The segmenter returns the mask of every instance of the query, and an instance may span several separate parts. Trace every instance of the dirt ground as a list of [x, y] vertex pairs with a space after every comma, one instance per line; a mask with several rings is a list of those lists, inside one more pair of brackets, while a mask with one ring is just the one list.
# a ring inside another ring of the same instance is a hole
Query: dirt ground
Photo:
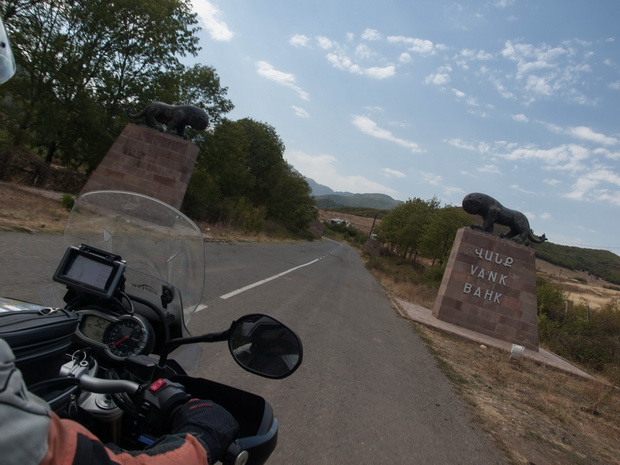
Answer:
[[536, 262], [537, 271], [543, 275], [558, 283], [568, 295], [568, 298], [576, 303], [580, 303], [581, 299], [585, 299], [592, 308], [598, 307], [608, 302], [612, 299], [620, 298], [620, 286], [612, 284], [600, 278], [587, 274], [589, 273], [569, 270], [552, 264], [542, 260], [537, 259]]
[[[620, 464], [620, 391], [603, 382], [581, 379], [528, 360], [510, 361], [508, 353], [469, 342], [410, 322], [413, 329], [423, 338], [457, 391], [468, 403], [475, 418], [507, 454], [513, 464], [533, 465]], [[0, 230], [13, 230], [33, 232], [62, 232], [68, 212], [60, 203], [61, 194], [27, 190], [14, 185], [0, 183]], [[538, 261], [538, 271], [560, 281], [573, 299], [587, 298], [594, 306], [620, 294], [603, 287], [607, 283]], [[331, 217], [346, 219], [363, 231], [369, 232], [373, 220], [333, 212]], [[585, 279], [587, 284], [575, 280], [575, 278]]]
[[[373, 223], [375, 220], [371, 218], [362, 217], [329, 210], [319, 210], [319, 220], [323, 222], [332, 219], [341, 219], [350, 222], [352, 226], [361, 231], [367, 234], [370, 234]], [[376, 228], [381, 222], [379, 218], [375, 223], [374, 227]]]
[[65, 222], [69, 212], [60, 202], [62, 194], [30, 188], [8, 183], [0, 182], [0, 231], [14, 231], [59, 233], [64, 231]]

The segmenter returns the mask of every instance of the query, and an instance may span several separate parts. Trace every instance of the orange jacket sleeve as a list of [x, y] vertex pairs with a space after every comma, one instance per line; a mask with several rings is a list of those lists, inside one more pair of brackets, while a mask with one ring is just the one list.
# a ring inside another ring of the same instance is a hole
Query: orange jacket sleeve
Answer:
[[167, 435], [163, 437], [152, 446], [146, 449], [138, 451], [125, 451], [120, 453], [113, 451], [100, 442], [98, 438], [80, 424], [70, 420], [61, 419], [52, 413], [48, 436], [48, 450], [40, 465], [76, 465], [80, 464], [109, 465], [208, 465], [206, 450], [196, 438], [188, 434]]

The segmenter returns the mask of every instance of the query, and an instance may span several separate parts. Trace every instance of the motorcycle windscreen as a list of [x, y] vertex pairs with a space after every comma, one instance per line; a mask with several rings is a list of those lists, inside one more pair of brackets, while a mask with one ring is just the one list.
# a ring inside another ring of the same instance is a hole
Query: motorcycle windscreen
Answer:
[[[171, 206], [159, 200], [140, 194], [121, 191], [97, 191], [83, 194], [76, 201], [65, 226], [65, 240], [68, 245], [86, 244], [119, 256], [127, 263], [127, 288], [144, 288], [144, 275], [150, 275], [158, 282], [168, 283], [179, 291], [182, 308], [177, 316], [187, 325], [200, 304], [204, 288], [205, 268], [204, 238], [201, 231], [193, 221]], [[153, 291], [160, 292], [160, 288]]]

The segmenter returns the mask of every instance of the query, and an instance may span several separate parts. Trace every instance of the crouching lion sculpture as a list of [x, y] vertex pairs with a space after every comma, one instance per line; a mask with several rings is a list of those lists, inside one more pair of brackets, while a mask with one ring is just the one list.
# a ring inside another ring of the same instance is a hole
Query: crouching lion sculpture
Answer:
[[159, 129], [157, 125], [158, 122], [166, 125], [166, 132], [171, 133], [175, 133], [179, 136], [184, 137], [184, 131], [187, 125], [197, 130], [203, 130], [207, 128], [209, 124], [209, 119], [207, 114], [204, 110], [192, 105], [171, 105], [160, 102], [152, 102], [143, 110], [137, 114], [133, 114], [126, 110], [129, 117], [135, 119], [144, 118], [148, 127]]
[[509, 209], [505, 207], [494, 198], [482, 193], [470, 193], [464, 197], [462, 204], [464, 211], [474, 215], [480, 215], [483, 220], [483, 225], [472, 225], [471, 227], [475, 229], [480, 229], [486, 232], [492, 233], [494, 224], [506, 226], [510, 228], [509, 232], [499, 236], [508, 239], [514, 238], [515, 241], [522, 244], [529, 244], [528, 240], [535, 243], [541, 243], [547, 240], [545, 233], [541, 236], [536, 236], [530, 228], [529, 222], [526, 216], [522, 213], [518, 211]]

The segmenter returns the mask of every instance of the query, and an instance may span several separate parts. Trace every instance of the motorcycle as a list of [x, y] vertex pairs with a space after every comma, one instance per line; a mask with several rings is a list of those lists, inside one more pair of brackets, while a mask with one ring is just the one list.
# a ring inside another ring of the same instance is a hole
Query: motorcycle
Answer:
[[63, 304], [61, 309], [4, 301], [5, 308], [33, 311], [46, 315], [62, 312], [75, 320], [68, 347], [63, 347], [63, 360], [58, 375], [29, 386], [31, 391], [48, 401], [53, 410], [61, 416], [74, 419], [90, 429], [104, 442], [111, 442], [126, 450], [138, 450], [149, 446], [165, 433], [174, 414], [189, 398], [212, 399], [229, 411], [240, 425], [239, 437], [231, 444], [222, 460], [225, 464], [263, 464], [276, 447], [279, 424], [269, 403], [261, 396], [210, 380], [190, 376], [175, 358], [175, 354], [184, 355], [182, 350], [202, 343], [227, 342], [231, 355], [240, 367], [256, 375], [274, 379], [290, 376], [302, 364], [303, 352], [301, 340], [289, 327], [265, 314], [250, 314], [236, 320], [224, 331], [192, 336], [187, 325], [200, 307], [205, 279], [204, 237], [198, 226], [176, 209], [156, 199], [135, 193], [116, 191], [98, 191], [82, 195], [75, 202], [65, 228], [66, 250], [52, 279], [64, 288]]

